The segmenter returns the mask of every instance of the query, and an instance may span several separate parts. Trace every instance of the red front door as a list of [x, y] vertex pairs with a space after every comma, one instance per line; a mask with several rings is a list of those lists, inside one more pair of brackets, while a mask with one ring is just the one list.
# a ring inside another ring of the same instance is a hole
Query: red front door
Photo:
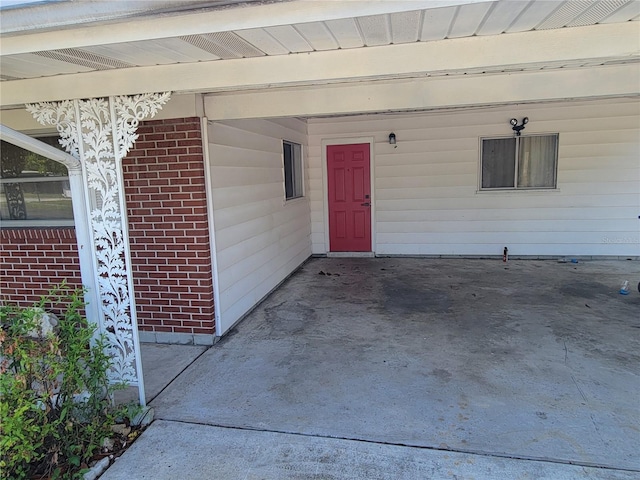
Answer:
[[330, 252], [371, 252], [371, 244], [370, 149], [369, 144], [355, 144], [351, 145], [333, 145], [327, 147], [327, 163]]

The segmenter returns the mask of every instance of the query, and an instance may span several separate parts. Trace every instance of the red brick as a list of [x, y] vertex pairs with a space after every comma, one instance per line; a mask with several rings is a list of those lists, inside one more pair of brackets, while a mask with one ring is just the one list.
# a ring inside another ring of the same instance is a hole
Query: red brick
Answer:
[[185, 155], [189, 153], [189, 148], [185, 147], [178, 147], [176, 148], [168, 148], [167, 154], [171, 155]]
[[[124, 161], [125, 195], [129, 210], [129, 231], [132, 247], [132, 262], [138, 322], [141, 329], [149, 331], [163, 331], [167, 328], [184, 333], [213, 333], [213, 292], [205, 190], [204, 164], [199, 118], [192, 118], [142, 122], [138, 130], [140, 136], [135, 146], [135, 155], [130, 154]], [[199, 301], [203, 306], [192, 304]]]
[[[140, 141], [140, 137], [139, 136], [139, 140], [134, 143], [134, 147], [136, 150], [143, 151], [147, 149], [152, 149], [156, 147], [156, 145], [155, 141], [149, 141], [155, 139], [149, 138], [153, 135], [149, 135], [144, 137], [146, 141]], [[137, 153], [138, 156], [141, 153]]]
[[175, 128], [176, 131], [190, 131], [188, 130], [196, 131], [200, 131], [200, 124], [199, 122], [195, 122], [193, 123], [184, 123], [176, 125]]
[[154, 148], [146, 150], [146, 155], [149, 156], [163, 156], [168, 154], [166, 153], [168, 153], [166, 149], [157, 148]]
[[73, 288], [80, 288], [81, 286], [77, 247], [74, 228], [42, 228], [4, 229], [0, 231], [0, 271], [5, 281], [0, 282], [0, 289], [3, 301], [23, 306], [27, 306], [38, 300], [40, 296], [45, 294], [54, 286], [66, 280], [67, 284]]
[[[185, 132], [175, 132], [171, 133], [166, 133], [165, 136], [166, 139], [183, 139], [187, 137], [187, 133]], [[191, 134], [197, 133], [199, 136], [200, 132], [189, 132], [189, 136], [191, 136]]]
[[205, 328], [193, 328], [193, 334], [212, 334], [211, 329]]
[[197, 146], [202, 147], [202, 139], [192, 138], [190, 139], [181, 139], [177, 140], [177, 146], [180, 147], [193, 146]]
[[155, 127], [154, 130], [156, 132], [172, 132], [177, 129], [175, 125], [167, 124], [166, 124], [164, 125]]
[[150, 141], [154, 141], [163, 140], [165, 139], [165, 135], [161, 133], [156, 133], [158, 134], [150, 134], [145, 136], [145, 140]]

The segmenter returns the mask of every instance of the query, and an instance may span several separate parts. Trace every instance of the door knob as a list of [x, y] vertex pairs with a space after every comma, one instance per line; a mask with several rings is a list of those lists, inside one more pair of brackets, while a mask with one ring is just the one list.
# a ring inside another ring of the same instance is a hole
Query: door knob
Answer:
[[364, 203], [362, 203], [361, 206], [370, 206], [370, 203], [368, 202]]

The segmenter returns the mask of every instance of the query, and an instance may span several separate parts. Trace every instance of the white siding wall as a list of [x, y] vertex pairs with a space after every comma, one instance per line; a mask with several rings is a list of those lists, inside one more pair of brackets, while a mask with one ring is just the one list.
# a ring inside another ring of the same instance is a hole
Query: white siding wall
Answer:
[[281, 120], [244, 120], [210, 124], [208, 128], [210, 164], [218, 275], [218, 286], [220, 294], [218, 309], [220, 326], [223, 333], [311, 255], [309, 197], [284, 202], [283, 139], [303, 145], [303, 165], [307, 145], [306, 122], [294, 119]]
[[[640, 104], [639, 100], [619, 99], [615, 100], [487, 108], [443, 113], [356, 116], [309, 120], [309, 179], [311, 192], [312, 248], [314, 253], [325, 253], [328, 249], [325, 240], [325, 208], [321, 141], [329, 139], [370, 136], [375, 138], [373, 153], [375, 224], [374, 248], [377, 254], [500, 255], [506, 245], [512, 255], [640, 255]], [[530, 117], [524, 133], [559, 133], [558, 191], [478, 192], [479, 137], [510, 135], [509, 118]], [[398, 139], [397, 149], [388, 144], [388, 134], [393, 131]]]

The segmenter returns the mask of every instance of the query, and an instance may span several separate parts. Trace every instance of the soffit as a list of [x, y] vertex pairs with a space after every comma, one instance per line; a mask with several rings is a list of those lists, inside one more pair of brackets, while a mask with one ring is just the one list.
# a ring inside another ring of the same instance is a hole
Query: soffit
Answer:
[[[158, 65], [166, 65], [297, 54], [310, 54], [314, 52], [424, 42], [476, 36], [504, 35], [510, 33], [632, 21], [640, 20], [640, 2], [634, 0], [566, 1], [533, 0], [529, 1], [477, 1], [438, 8], [407, 9], [372, 15], [335, 17], [319, 21], [308, 21], [259, 27], [185, 34], [144, 40], [95, 44], [88, 42], [70, 48], [42, 49], [15, 54], [0, 56], [0, 80], [8, 81], [105, 70], [123, 69]], [[242, 15], [242, 9], [237, 8], [238, 15]], [[543, 63], [535, 68], [545, 68]]]
[[94, 25], [120, 21], [142, 17], [169, 15], [192, 10], [219, 9], [245, 4], [266, 3], [270, 0], [145, 0], [125, 1], [103, 0], [21, 0], [8, 1], [4, 0], [0, 5], [2, 16], [1, 31], [3, 35], [23, 32], [46, 31], [82, 24], [90, 24]]

